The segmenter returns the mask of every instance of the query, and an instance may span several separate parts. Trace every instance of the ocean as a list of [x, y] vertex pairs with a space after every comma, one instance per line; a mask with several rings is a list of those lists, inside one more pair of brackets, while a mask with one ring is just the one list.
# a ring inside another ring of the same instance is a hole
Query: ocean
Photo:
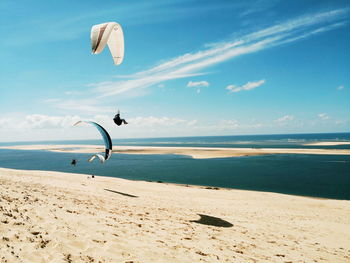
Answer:
[[[90, 174], [128, 179], [208, 186], [272, 192], [315, 197], [350, 200], [350, 155], [273, 154], [258, 156], [206, 159], [193, 159], [189, 156], [173, 155], [139, 155], [113, 154], [110, 160], [103, 164], [96, 161], [90, 164], [86, 161], [92, 154], [57, 153], [38, 150], [32, 151], [0, 149], [0, 167], [19, 169], [57, 171]], [[330, 134], [300, 134], [278, 135], [226, 136], [192, 137], [137, 139], [113, 139], [114, 149], [121, 145], [141, 146], [192, 147], [242, 147], [265, 148], [313, 148], [350, 149], [350, 145], [320, 146], [308, 146], [304, 144], [328, 141], [350, 141], [350, 133], [334, 133]], [[32, 142], [0, 143], [0, 146], [32, 144], [101, 144], [100, 140], [87, 140], [83, 141], [56, 141]], [[78, 159], [78, 164], [75, 168], [69, 164], [73, 157]]]

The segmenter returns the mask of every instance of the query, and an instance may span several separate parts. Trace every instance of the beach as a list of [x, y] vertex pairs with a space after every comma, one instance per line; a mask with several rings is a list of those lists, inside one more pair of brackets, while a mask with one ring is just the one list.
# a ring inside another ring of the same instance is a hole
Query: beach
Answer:
[[[323, 149], [291, 148], [231, 148], [209, 147], [166, 147], [144, 146], [118, 146], [113, 148], [113, 153], [130, 154], [165, 154], [188, 155], [195, 159], [222, 158], [246, 156], [252, 156], [272, 154], [308, 154], [331, 155], [350, 155], [350, 149]], [[87, 153], [104, 152], [104, 148], [102, 146], [92, 145], [18, 145], [14, 146], [2, 146], [0, 149], [32, 150], [44, 150], [56, 152], [83, 153]]]
[[0, 262], [7, 262], [350, 262], [350, 201], [322, 199], [263, 192], [248, 191], [210, 187], [191, 186], [128, 180], [88, 175], [43, 171], [16, 170], [0, 168], [0, 236]]

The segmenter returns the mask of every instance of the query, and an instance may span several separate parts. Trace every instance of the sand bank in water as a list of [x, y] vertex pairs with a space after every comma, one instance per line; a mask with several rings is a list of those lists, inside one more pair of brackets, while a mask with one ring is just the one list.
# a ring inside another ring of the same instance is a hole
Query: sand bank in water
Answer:
[[130, 181], [116, 178], [100, 177], [88, 179], [86, 175], [54, 172], [13, 170], [0, 168], [0, 262], [350, 262], [350, 201], [318, 199], [270, 193], [222, 189], [218, 190], [138, 181]]
[[332, 141], [328, 142], [322, 142], [308, 143], [303, 145], [308, 146], [330, 146], [345, 145], [350, 145], [350, 144], [349, 140], [348, 142], [339, 142]]
[[[336, 155], [350, 155], [350, 150], [346, 149], [317, 149], [269, 148], [218, 148], [196, 147], [159, 147], [137, 146], [115, 146], [112, 152], [127, 154], [170, 154], [187, 155], [197, 159], [204, 158], [220, 158], [242, 156], [248, 156], [272, 154], [313, 154]], [[94, 145], [25, 145], [21, 146], [16, 146], [0, 147], [0, 148], [7, 149], [34, 150], [46, 150], [58, 152], [92, 153], [105, 151], [102, 147]]]

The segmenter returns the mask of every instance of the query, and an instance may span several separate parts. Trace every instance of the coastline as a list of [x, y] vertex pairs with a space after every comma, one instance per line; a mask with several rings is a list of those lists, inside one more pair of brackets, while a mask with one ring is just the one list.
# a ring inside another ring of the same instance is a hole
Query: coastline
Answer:
[[[246, 156], [254, 156], [272, 154], [309, 154], [332, 155], [350, 155], [350, 149], [317, 149], [295, 148], [229, 148], [207, 147], [166, 147], [144, 146], [119, 146], [114, 148], [113, 153], [128, 154], [167, 154], [188, 155], [195, 159], [218, 158], [222, 158]], [[89, 145], [19, 145], [17, 146], [6, 146], [0, 147], [0, 149], [34, 150], [44, 150], [56, 152], [83, 153], [88, 153], [103, 152], [104, 150], [103, 146]]]
[[330, 262], [348, 262], [350, 252], [350, 223], [347, 217], [350, 211], [350, 201], [321, 199], [272, 193], [230, 189], [208, 189], [197, 186], [187, 186], [140, 181], [131, 181], [123, 179], [97, 176], [93, 180], [86, 175], [55, 172], [17, 170], [0, 168], [1, 196], [0, 230], [2, 237], [0, 241], [1, 257], [11, 262], [16, 260], [16, 255], [27, 262], [50, 261], [58, 261], [87, 262], [91, 260], [105, 262], [131, 261], [136, 262], [229, 262], [233, 259], [239, 262], [274, 262], [303, 260], [308, 262], [324, 260]]

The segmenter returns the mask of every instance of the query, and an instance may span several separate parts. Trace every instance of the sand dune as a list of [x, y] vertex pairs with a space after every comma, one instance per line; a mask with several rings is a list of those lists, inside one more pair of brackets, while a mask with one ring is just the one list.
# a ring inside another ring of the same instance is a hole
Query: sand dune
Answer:
[[[350, 155], [350, 149], [318, 149], [284, 148], [230, 148], [186, 147], [160, 147], [138, 146], [117, 146], [113, 148], [113, 153], [132, 154], [170, 154], [187, 155], [197, 159], [206, 158], [220, 158], [242, 156], [248, 156], [272, 154], [314, 154], [337, 155]], [[103, 152], [104, 150], [102, 146], [90, 145], [20, 145], [18, 146], [14, 146], [0, 147], [4, 149], [35, 150], [45, 150], [59, 152], [92, 153], [99, 152]]]
[[350, 262], [350, 201], [318, 199], [270, 193], [222, 189], [206, 189], [202, 187], [188, 187], [176, 185], [127, 180], [105, 177], [87, 178], [87, 175], [40, 171], [25, 171], [0, 168], [0, 262], [248, 262]]

